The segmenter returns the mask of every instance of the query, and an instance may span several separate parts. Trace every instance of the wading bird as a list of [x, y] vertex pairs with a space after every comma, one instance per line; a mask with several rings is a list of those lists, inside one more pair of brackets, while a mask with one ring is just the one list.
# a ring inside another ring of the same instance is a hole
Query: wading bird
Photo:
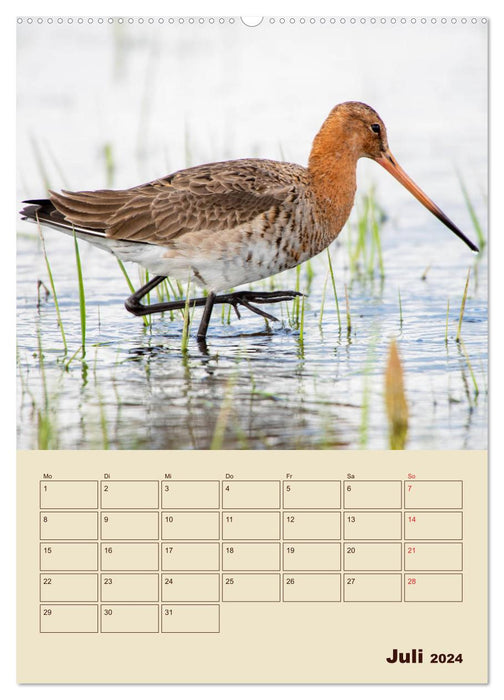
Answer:
[[403, 171], [389, 150], [385, 125], [375, 110], [361, 102], [345, 102], [333, 108], [314, 139], [307, 167], [264, 159], [244, 159], [213, 163], [192, 167], [129, 189], [49, 193], [49, 199], [27, 200], [21, 213], [24, 218], [70, 233], [113, 254], [122, 261], [137, 262], [156, 276], [125, 300], [126, 309], [137, 316], [183, 308], [185, 300], [143, 305], [141, 299], [169, 275], [186, 283], [189, 278], [197, 285], [207, 290], [207, 296], [190, 299], [190, 306], [204, 306], [197, 339], [205, 340], [213, 307], [217, 303], [230, 303], [238, 313], [239, 304], [271, 320], [278, 320], [255, 305], [285, 301], [299, 294], [292, 291], [218, 293], [236, 286], [262, 279], [296, 266], [316, 255], [336, 239], [350, 214], [356, 189], [356, 167], [359, 157], [374, 159], [401, 183], [430, 211], [474, 251], [479, 250]]

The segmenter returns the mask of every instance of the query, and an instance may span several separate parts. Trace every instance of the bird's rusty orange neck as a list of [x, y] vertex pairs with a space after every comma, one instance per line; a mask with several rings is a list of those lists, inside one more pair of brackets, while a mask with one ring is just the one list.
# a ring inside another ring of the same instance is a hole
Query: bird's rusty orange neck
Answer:
[[309, 159], [308, 168], [311, 178], [313, 191], [319, 203], [327, 216], [334, 220], [333, 226], [343, 225], [352, 208], [356, 189], [356, 166], [359, 155], [350, 134], [346, 133], [344, 126], [338, 119], [328, 118], [315, 138], [313, 144]]

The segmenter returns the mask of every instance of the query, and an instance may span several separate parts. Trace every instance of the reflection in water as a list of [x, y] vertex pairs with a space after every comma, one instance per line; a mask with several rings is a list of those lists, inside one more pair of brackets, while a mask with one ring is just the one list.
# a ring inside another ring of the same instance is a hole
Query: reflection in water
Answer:
[[[182, 321], [158, 318], [147, 332], [138, 324], [127, 334], [121, 306], [102, 308], [100, 326], [88, 324], [89, 348], [94, 344], [94, 355], [87, 371], [77, 357], [66, 368], [61, 360], [61, 343], [54, 325], [54, 309], [49, 304], [40, 311], [40, 336], [44, 345], [44, 372], [30, 361], [29, 349], [20, 353], [20, 369], [26, 389], [20, 396], [20, 447], [36, 445], [36, 430], [26, 409], [30, 401], [47, 396], [48, 415], [54, 419], [53, 447], [102, 447], [138, 449], [207, 449], [218, 446], [224, 449], [315, 449], [347, 447], [387, 448], [387, 425], [383, 402], [383, 380], [388, 342], [393, 335], [397, 338], [403, 360], [411, 426], [408, 447], [484, 447], [486, 439], [486, 384], [482, 370], [486, 362], [486, 347], [480, 328], [484, 325], [484, 306], [476, 299], [467, 300], [467, 314], [482, 321], [464, 326], [464, 349], [453, 341], [458, 320], [456, 311], [451, 315], [448, 346], [445, 342], [446, 313], [435, 288], [413, 279], [402, 295], [403, 317], [402, 329], [394, 289], [382, 299], [369, 298], [365, 285], [354, 285], [352, 295], [352, 332], [350, 340], [339, 329], [335, 309], [325, 309], [322, 329], [319, 325], [321, 290], [315, 283], [306, 304], [302, 343], [298, 332], [281, 327], [265, 332], [251, 316], [229, 326], [215, 321], [205, 346], [191, 339], [187, 351], [181, 351]], [[21, 330], [35, 308], [35, 299], [21, 305]], [[89, 305], [89, 318], [94, 318], [93, 305]], [[473, 374], [480, 391], [475, 393]], [[463, 287], [464, 270], [458, 275]], [[422, 305], [416, 303], [421, 290]], [[75, 321], [75, 337], [80, 332]], [[70, 319], [75, 309], [67, 310]]]
[[299, 352], [299, 339], [293, 334], [285, 334], [293, 342], [279, 352], [274, 335], [254, 334], [248, 336], [240, 334], [238, 344], [235, 336], [228, 347], [224, 337], [217, 347], [207, 346], [203, 354], [196, 344], [186, 353], [155, 343], [147, 347], [132, 347], [126, 357], [115, 369], [116, 381], [118, 371], [129, 372], [130, 379], [116, 386], [115, 418], [109, 420], [114, 426], [112, 439], [125, 448], [132, 440], [132, 446], [156, 449], [206, 449], [217, 446], [225, 448], [259, 448], [296, 449], [310, 447], [332, 447], [348, 445], [348, 441], [342, 433], [343, 413], [359, 414], [359, 407], [346, 401], [340, 404], [335, 396], [329, 401], [316, 386], [321, 379], [314, 367], [306, 368], [306, 360]]

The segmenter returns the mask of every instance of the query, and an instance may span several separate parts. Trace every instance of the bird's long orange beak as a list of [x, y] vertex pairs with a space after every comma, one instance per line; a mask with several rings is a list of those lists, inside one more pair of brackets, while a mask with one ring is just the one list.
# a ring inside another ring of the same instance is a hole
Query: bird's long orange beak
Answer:
[[435, 216], [462, 240], [468, 245], [472, 251], [479, 252], [478, 247], [469, 239], [465, 235], [419, 187], [416, 184], [399, 165], [388, 149], [383, 155], [374, 159], [400, 182], [403, 186]]

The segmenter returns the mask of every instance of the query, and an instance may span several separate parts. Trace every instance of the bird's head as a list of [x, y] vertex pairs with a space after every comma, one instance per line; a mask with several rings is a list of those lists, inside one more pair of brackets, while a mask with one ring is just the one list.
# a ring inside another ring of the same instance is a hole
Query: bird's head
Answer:
[[[364, 103], [358, 102], [346, 102], [336, 106], [329, 115], [326, 122], [338, 143], [351, 150], [356, 158], [365, 157], [376, 160], [389, 150], [385, 125], [376, 111]], [[337, 149], [339, 144], [335, 144]]]
[[330, 152], [339, 160], [349, 159], [355, 161], [362, 157], [370, 158], [382, 166], [434, 215], [469, 246], [474, 252], [479, 252], [477, 247], [442, 211], [416, 184], [401, 167], [391, 153], [388, 143], [386, 128], [378, 113], [372, 107], [360, 102], [344, 102], [334, 107], [328, 116], [315, 140], [312, 154], [319, 152]]

